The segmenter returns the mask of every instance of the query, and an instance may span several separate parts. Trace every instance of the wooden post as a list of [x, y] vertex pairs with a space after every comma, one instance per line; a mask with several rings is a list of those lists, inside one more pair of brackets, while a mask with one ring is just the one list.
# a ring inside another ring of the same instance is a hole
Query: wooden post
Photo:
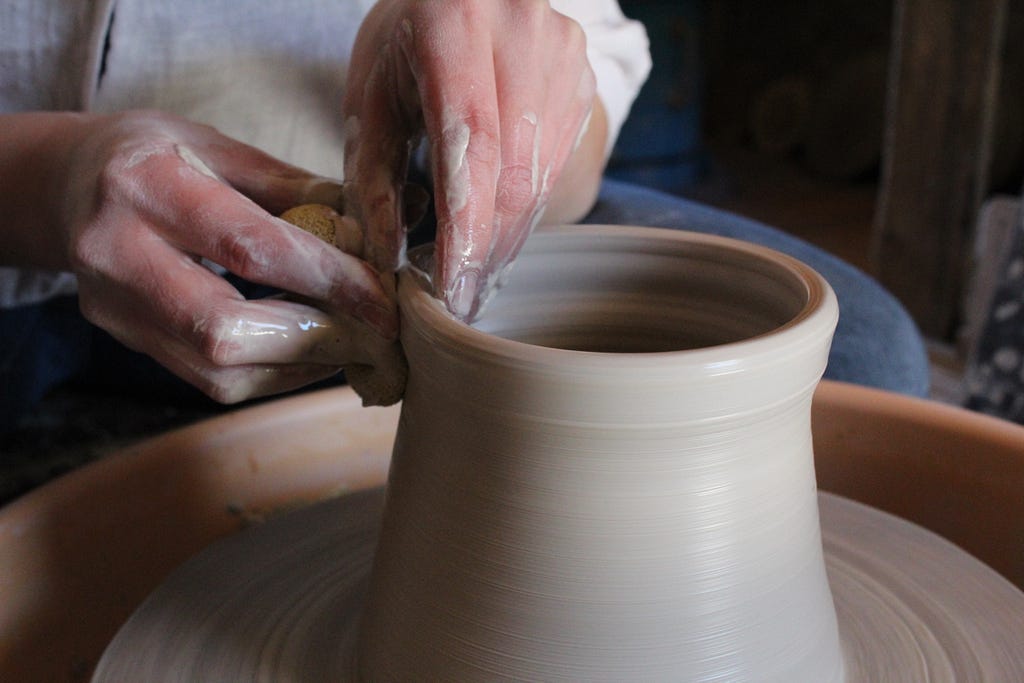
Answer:
[[1005, 31], [1007, 0], [896, 0], [892, 35], [882, 175], [872, 243], [872, 264], [881, 282], [905, 304], [926, 335], [945, 340], [953, 338], [968, 259], [970, 230], [987, 188], [1001, 52]]

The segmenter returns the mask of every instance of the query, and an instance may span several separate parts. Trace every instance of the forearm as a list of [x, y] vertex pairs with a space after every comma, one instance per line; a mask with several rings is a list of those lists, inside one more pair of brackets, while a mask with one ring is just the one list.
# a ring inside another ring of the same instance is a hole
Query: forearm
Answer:
[[71, 149], [78, 143], [94, 116], [67, 112], [32, 112], [0, 115], [0, 265], [62, 270], [68, 267], [61, 227], [64, 220], [64, 197]]
[[588, 126], [577, 148], [567, 161], [563, 171], [552, 190], [542, 222], [549, 225], [576, 222], [582, 219], [592, 208], [597, 196], [607, 161], [606, 143], [607, 137], [607, 121], [605, 111], [600, 99], [595, 97], [594, 104]]

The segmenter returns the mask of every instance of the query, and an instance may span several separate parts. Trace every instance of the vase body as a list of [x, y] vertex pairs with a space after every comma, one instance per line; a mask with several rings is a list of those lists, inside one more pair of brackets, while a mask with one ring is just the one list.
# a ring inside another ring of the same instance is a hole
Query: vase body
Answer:
[[401, 278], [402, 341], [411, 368], [389, 476], [386, 511], [360, 631], [356, 665], [362, 680], [725, 681], [842, 681], [843, 661], [821, 547], [810, 425], [810, 401], [825, 366], [838, 311], [833, 292], [815, 272], [786, 256], [746, 243], [676, 231], [606, 226], [576, 226], [540, 231], [528, 239], [510, 280], [484, 316], [471, 327], [454, 320], [431, 294], [428, 281], [409, 270]]

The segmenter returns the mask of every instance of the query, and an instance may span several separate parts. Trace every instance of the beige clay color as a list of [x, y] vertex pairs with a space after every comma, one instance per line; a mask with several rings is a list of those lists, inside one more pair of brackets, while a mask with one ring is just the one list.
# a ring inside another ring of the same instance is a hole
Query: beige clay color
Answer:
[[403, 345], [411, 367], [388, 484], [387, 505], [357, 652], [359, 676], [369, 681], [600, 680], [683, 680], [842, 681], [844, 673], [835, 613], [823, 562], [809, 424], [811, 396], [825, 366], [838, 309], [832, 291], [819, 275], [788, 257], [748, 244], [672, 231], [587, 226], [543, 232], [530, 238], [511, 278], [486, 315], [472, 328], [453, 319], [422, 277], [402, 277]]

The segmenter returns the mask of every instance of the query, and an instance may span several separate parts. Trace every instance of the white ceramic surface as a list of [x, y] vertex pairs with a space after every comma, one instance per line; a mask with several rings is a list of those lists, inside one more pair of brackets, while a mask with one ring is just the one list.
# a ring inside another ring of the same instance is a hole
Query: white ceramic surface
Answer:
[[843, 668], [834, 610], [825, 572], [817, 512], [810, 426], [810, 397], [824, 369], [837, 315], [836, 299], [824, 279], [789, 257], [750, 244], [684, 232], [607, 226], [573, 226], [532, 235], [519, 257], [510, 282], [481, 321], [470, 328], [450, 316], [421, 277], [401, 278], [402, 342], [411, 367], [388, 483], [388, 501], [357, 652], [361, 678], [374, 681], [492, 680], [496, 674], [522, 680], [690, 680], [841, 681]]

